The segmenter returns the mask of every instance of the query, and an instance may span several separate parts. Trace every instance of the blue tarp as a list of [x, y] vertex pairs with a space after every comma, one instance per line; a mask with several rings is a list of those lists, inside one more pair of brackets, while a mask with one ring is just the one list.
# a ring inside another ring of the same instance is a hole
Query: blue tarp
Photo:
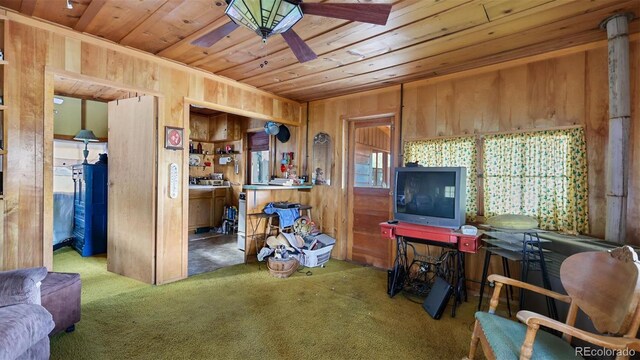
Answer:
[[298, 208], [291, 208], [287, 209], [275, 208], [271, 202], [264, 207], [264, 213], [269, 214], [277, 213], [279, 217], [279, 223], [281, 228], [292, 226], [297, 218], [300, 217]]

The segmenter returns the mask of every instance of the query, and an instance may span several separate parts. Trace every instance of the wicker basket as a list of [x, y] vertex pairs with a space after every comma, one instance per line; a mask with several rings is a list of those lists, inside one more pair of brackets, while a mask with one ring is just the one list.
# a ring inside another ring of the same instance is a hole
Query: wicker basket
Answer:
[[267, 267], [271, 275], [278, 278], [287, 278], [297, 270], [299, 266], [299, 262], [295, 259], [283, 260], [277, 260], [271, 257], [269, 257], [267, 261]]

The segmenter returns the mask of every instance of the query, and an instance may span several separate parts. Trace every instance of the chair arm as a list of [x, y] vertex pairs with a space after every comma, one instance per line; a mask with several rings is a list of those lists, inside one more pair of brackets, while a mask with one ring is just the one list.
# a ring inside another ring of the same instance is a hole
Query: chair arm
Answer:
[[487, 279], [491, 282], [496, 282], [525, 289], [547, 296], [566, 303], [571, 303], [571, 297], [537, 286], [517, 280], [496, 274], [491, 274]]
[[596, 334], [582, 330], [534, 312], [524, 310], [517, 313], [517, 318], [529, 327], [534, 326], [544, 326], [561, 332], [599, 346], [611, 349], [619, 350], [632, 349], [636, 351], [640, 351], [640, 339], [620, 337], [613, 337]]

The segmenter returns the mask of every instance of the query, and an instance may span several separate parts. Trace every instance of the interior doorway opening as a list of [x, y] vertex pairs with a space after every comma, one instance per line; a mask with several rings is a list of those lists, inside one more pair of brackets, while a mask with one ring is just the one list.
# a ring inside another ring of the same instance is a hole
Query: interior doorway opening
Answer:
[[[55, 270], [57, 256], [71, 257], [79, 272], [84, 266], [106, 266], [109, 271], [148, 283], [155, 284], [156, 220], [157, 177], [156, 165], [158, 138], [158, 98], [136, 91], [119, 88], [83, 77], [78, 78], [47, 72], [46, 83], [51, 91], [45, 94], [45, 131], [44, 145], [47, 160], [44, 165], [45, 209], [45, 228], [43, 241], [46, 263]], [[88, 261], [90, 257], [106, 257], [106, 261]]]
[[248, 118], [193, 104], [189, 106], [188, 137], [188, 153], [189, 171], [185, 174], [189, 189], [188, 204], [188, 275], [191, 276], [238, 264], [244, 263], [244, 253], [237, 239], [239, 219], [239, 187], [244, 181], [244, 169], [242, 165], [243, 146], [242, 135], [247, 126]]

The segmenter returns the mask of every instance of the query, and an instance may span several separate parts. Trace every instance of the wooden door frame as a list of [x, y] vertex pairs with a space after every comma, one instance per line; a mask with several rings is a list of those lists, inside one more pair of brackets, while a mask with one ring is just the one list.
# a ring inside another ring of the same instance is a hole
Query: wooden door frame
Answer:
[[[352, 183], [351, 179], [352, 171], [351, 166], [354, 161], [351, 151], [352, 147], [352, 142], [355, 142], [355, 131], [356, 125], [378, 125], [382, 126], [387, 125], [391, 126], [390, 152], [392, 161], [390, 167], [389, 191], [393, 192], [395, 181], [393, 174], [393, 169], [398, 166], [400, 137], [398, 112], [392, 112], [388, 113], [360, 115], [361, 116], [345, 116], [341, 117], [342, 127], [342, 148], [343, 152], [342, 175], [342, 185], [341, 208], [347, 212], [345, 218], [345, 225], [342, 229], [340, 236], [347, 241], [342, 242], [343, 246], [342, 250], [348, 260], [352, 260], [353, 236], [352, 228], [353, 224], [353, 192], [349, 191]], [[389, 211], [392, 213], [393, 205], [391, 202]], [[391, 119], [391, 121], [381, 121], [384, 119]]]
[[[57, 76], [90, 83], [119, 90], [152, 96], [156, 97], [157, 115], [156, 128], [159, 124], [157, 120], [163, 117], [165, 97], [155, 90], [135, 87], [107, 80], [71, 72], [48, 66], [44, 68], [44, 96], [43, 133], [43, 157], [44, 161], [42, 174], [43, 182], [43, 197], [42, 222], [43, 226], [42, 253], [43, 265], [51, 271], [53, 270], [53, 169], [54, 158], [53, 154], [54, 132], [54, 110], [53, 101], [55, 94], [55, 80]], [[161, 244], [157, 240], [162, 234], [162, 228], [157, 225], [161, 223], [159, 218], [160, 214], [157, 210], [160, 206], [162, 197], [157, 188], [158, 193], [156, 203], [156, 253], [153, 257], [157, 259], [156, 255], [160, 250]], [[157, 143], [161, 146], [159, 136], [156, 136]], [[156, 163], [158, 160], [159, 151], [156, 151]], [[158, 264], [156, 260], [156, 275], [158, 272]], [[156, 179], [158, 169], [156, 165]]]
[[[303, 123], [274, 117], [250, 111], [188, 97], [183, 97], [183, 119], [185, 134], [189, 134], [190, 124], [190, 107], [193, 105], [244, 117], [267, 121], [272, 121], [286, 125], [295, 126], [297, 134], [298, 143], [297, 148], [301, 148], [300, 140]], [[183, 176], [183, 190], [186, 201], [183, 207], [183, 244], [182, 248], [183, 266], [182, 272], [188, 275], [188, 221], [189, 201], [188, 178]], [[244, 155], [245, 167], [248, 166], [248, 143], [246, 140], [246, 133], [260, 131], [261, 129], [251, 128], [253, 129], [246, 129], [242, 136], [242, 152]], [[245, 221], [245, 240], [244, 263], [248, 263], [248, 249], [250, 249], [249, 233], [250, 223], [247, 218]], [[189, 170], [188, 159], [189, 155], [188, 151], [185, 151], [183, 162], [183, 168], [184, 174], [188, 174]], [[249, 175], [249, 172], [245, 170], [245, 183]], [[272, 146], [270, 137], [270, 150]]]

